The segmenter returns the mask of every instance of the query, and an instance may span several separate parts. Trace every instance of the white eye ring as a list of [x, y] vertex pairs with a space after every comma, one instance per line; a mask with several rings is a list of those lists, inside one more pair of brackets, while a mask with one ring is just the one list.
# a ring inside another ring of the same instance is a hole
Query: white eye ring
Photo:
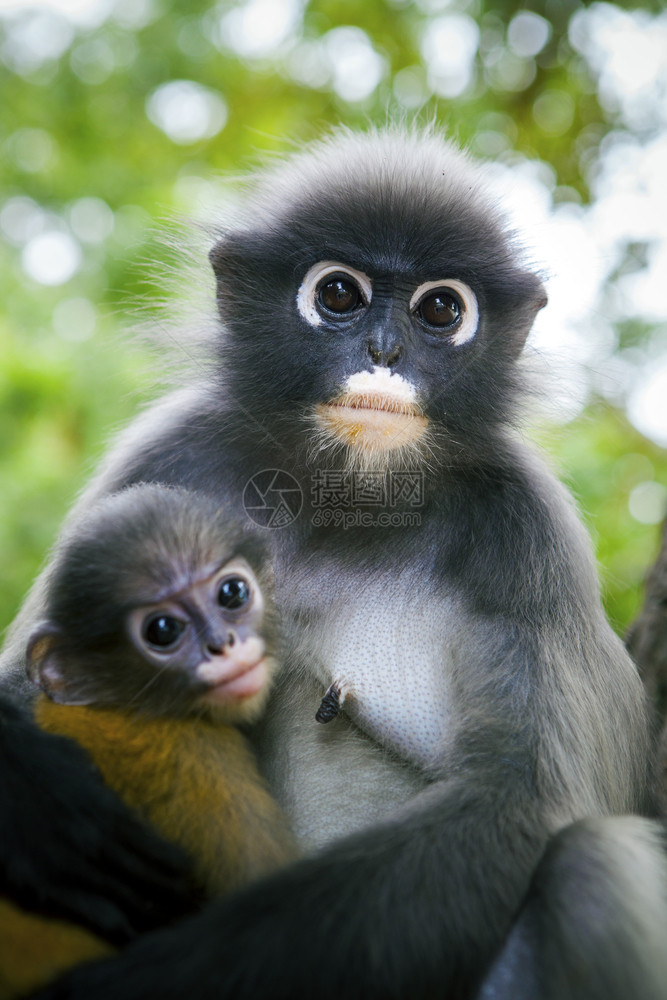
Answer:
[[315, 264], [308, 270], [298, 291], [296, 300], [299, 313], [311, 326], [319, 326], [323, 320], [315, 305], [318, 286], [323, 278], [332, 273], [348, 275], [358, 287], [366, 305], [370, 303], [372, 295], [371, 281], [367, 275], [349, 266], [330, 261], [324, 261]]
[[451, 289], [461, 301], [464, 307], [462, 312], [460, 325], [448, 338], [448, 342], [458, 346], [471, 340], [476, 334], [479, 322], [479, 311], [477, 299], [473, 291], [468, 285], [457, 279], [443, 279], [443, 280], [425, 282], [417, 288], [410, 300], [410, 311], [413, 312], [430, 291], [441, 289]]

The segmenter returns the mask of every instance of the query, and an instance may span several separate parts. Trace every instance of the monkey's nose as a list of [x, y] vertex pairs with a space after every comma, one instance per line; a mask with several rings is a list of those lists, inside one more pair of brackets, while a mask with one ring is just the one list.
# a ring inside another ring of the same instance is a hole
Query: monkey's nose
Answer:
[[233, 632], [230, 632], [225, 635], [218, 635], [212, 636], [207, 639], [206, 646], [207, 651], [213, 655], [221, 655], [227, 648], [231, 648], [236, 643], [236, 638]]
[[390, 368], [396, 365], [402, 355], [403, 350], [400, 345], [396, 345], [394, 348], [387, 353], [386, 362], [386, 366]]
[[394, 345], [385, 351], [377, 344], [369, 340], [368, 347], [368, 352], [374, 364], [384, 366], [390, 368], [396, 365], [402, 355], [403, 350], [401, 345]]

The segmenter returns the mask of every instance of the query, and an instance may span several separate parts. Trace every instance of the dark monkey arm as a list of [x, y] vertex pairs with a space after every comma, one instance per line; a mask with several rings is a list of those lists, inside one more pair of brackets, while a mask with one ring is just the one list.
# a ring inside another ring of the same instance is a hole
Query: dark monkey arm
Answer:
[[397, 820], [354, 836], [245, 891], [209, 907], [206, 911], [174, 928], [145, 937], [114, 960], [87, 966], [68, 976], [39, 996], [51, 998], [151, 1000], [202, 1000], [317, 997], [321, 1000], [379, 1000], [469, 996], [505, 935], [522, 899], [546, 838], [527, 785], [512, 765], [497, 764], [491, 772], [488, 761], [459, 780], [435, 784], [415, 799]]
[[0, 701], [0, 894], [29, 910], [80, 923], [115, 944], [124, 944], [140, 933], [162, 925], [191, 911], [193, 906], [184, 858], [136, 819], [118, 797], [106, 787], [84, 753], [70, 741], [42, 732], [23, 709], [4, 697]]

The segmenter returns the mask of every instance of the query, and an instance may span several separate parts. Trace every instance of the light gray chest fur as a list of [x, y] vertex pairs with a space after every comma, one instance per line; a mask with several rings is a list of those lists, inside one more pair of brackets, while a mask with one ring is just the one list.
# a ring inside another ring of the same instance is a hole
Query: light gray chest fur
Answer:
[[[299, 625], [290, 622], [289, 608], [283, 608], [291, 632], [288, 655], [269, 711], [257, 736], [262, 767], [305, 847], [317, 846], [388, 816], [428, 783], [428, 770], [444, 757], [452, 731], [451, 678], [451, 646], [456, 634], [454, 607], [425, 589], [418, 593], [408, 581], [384, 580], [347, 582], [343, 590], [332, 585], [327, 594], [316, 593], [309, 580], [287, 588], [294, 598], [300, 597], [310, 610], [305, 623], [302, 611]], [[325, 690], [335, 681], [345, 698], [339, 715], [325, 726], [314, 719]]]

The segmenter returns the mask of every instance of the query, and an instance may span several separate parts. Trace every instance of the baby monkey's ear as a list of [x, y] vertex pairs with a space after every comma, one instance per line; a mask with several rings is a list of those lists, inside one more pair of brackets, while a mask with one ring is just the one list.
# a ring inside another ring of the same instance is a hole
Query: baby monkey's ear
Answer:
[[69, 703], [70, 699], [67, 695], [67, 685], [65, 675], [65, 660], [66, 656], [64, 636], [60, 629], [49, 621], [39, 623], [32, 632], [28, 641], [26, 657], [26, 670], [31, 681], [37, 686], [53, 701], [61, 703]]

